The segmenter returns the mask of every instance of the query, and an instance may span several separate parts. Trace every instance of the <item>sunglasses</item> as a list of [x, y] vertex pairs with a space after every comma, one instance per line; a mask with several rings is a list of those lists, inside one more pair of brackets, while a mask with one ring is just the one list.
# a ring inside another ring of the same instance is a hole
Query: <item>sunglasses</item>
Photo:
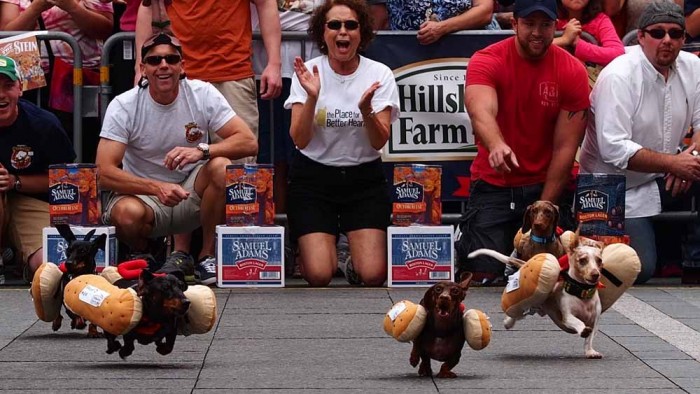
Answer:
[[181, 60], [181, 56], [176, 54], [169, 54], [164, 56], [156, 55], [148, 56], [144, 58], [144, 62], [152, 66], [157, 66], [161, 64], [162, 60], [166, 59], [165, 60], [167, 64], [172, 65], [178, 64]]
[[685, 31], [682, 29], [671, 29], [667, 31], [661, 28], [657, 28], [649, 30], [641, 30], [645, 33], [649, 34], [653, 38], [659, 40], [665, 38], [666, 34], [668, 34], [670, 38], [676, 40], [680, 39], [685, 36]]
[[337, 20], [332, 20], [328, 22], [327, 21], [326, 25], [329, 29], [334, 30], [340, 30], [343, 25], [347, 31], [355, 30], [359, 28], [359, 22], [354, 20], [339, 21]]

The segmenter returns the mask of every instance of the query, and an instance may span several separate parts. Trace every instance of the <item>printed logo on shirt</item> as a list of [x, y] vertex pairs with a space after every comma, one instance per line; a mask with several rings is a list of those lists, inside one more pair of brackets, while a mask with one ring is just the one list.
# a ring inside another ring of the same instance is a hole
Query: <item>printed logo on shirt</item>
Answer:
[[363, 127], [364, 123], [361, 113], [352, 110], [346, 111], [338, 108], [330, 110], [326, 108], [320, 108], [316, 114], [315, 119], [316, 124], [320, 127], [332, 128], [355, 127]]
[[13, 168], [18, 169], [24, 169], [28, 168], [31, 164], [32, 158], [34, 153], [31, 147], [26, 145], [17, 145], [12, 148], [11, 160], [11, 164]]
[[555, 82], [541, 82], [539, 88], [539, 92], [542, 106], [551, 106], [558, 103], [558, 84]]
[[196, 123], [197, 122], [191, 122], [185, 125], [185, 135], [187, 142], [192, 143], [197, 141], [201, 139], [203, 135], [203, 133], [198, 127]]

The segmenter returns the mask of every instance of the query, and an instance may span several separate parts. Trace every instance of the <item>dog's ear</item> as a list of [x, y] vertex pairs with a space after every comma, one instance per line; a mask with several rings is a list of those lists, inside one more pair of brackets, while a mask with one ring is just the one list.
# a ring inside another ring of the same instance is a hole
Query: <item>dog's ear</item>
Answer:
[[90, 242], [91, 239], [94, 234], [95, 234], [96, 230], [97, 229], [92, 229], [85, 235], [83, 240], [87, 242]]
[[91, 253], [96, 254], [98, 249], [105, 250], [106, 250], [106, 241], [107, 235], [105, 234], [100, 234], [95, 240], [91, 242]]
[[183, 292], [187, 290], [188, 286], [185, 280], [185, 276], [183, 272], [180, 270], [175, 270], [169, 274], [173, 275], [180, 281], [179, 286]]
[[580, 230], [580, 224], [579, 226], [572, 236], [571, 236], [567, 246], [566, 245], [566, 249], [567, 253], [570, 253], [578, 247], [580, 243], [580, 235], [579, 237]]
[[420, 303], [425, 309], [429, 311], [428, 313], [434, 309], [435, 305], [435, 286], [437, 285], [433, 285], [426, 291], [423, 298]]
[[532, 213], [533, 205], [529, 205], [526, 209], [526, 210], [523, 216], [523, 223], [521, 229], [521, 231], [523, 234], [530, 230], [530, 229], [532, 225], [532, 219], [531, 217]]
[[466, 271], [461, 273], [459, 280], [460, 280], [459, 284], [462, 289], [466, 292], [468, 289], [470, 285], [471, 280], [473, 276], [473, 273]]
[[64, 239], [70, 243], [71, 243], [76, 240], [76, 238], [69, 226], [68, 224], [57, 224], [55, 226], [59, 233]]
[[558, 227], [560, 213], [559, 210], [559, 206], [553, 203], [554, 202], [547, 201], [552, 208], [554, 216], [553, 219], [553, 224], [555, 232], [556, 230], [557, 225]]
[[148, 270], [144, 268], [139, 276], [139, 282], [144, 282], [142, 283], [146, 284], [150, 282], [154, 279], [154, 275]]

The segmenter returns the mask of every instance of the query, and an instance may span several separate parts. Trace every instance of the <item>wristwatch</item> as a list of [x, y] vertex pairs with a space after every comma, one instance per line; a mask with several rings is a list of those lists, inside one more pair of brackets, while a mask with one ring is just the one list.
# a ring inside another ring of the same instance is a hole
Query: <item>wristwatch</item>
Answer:
[[14, 190], [18, 191], [21, 190], [22, 186], [22, 184], [19, 176], [15, 175], [14, 174], [15, 179], [14, 186]]
[[204, 143], [200, 143], [197, 145], [197, 149], [203, 152], [203, 155], [202, 160], [207, 160], [211, 157], [210, 156], [209, 144]]

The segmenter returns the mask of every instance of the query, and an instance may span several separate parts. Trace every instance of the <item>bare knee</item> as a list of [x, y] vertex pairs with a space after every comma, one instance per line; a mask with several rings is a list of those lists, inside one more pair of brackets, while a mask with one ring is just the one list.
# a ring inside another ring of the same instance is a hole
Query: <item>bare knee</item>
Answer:
[[144, 236], [145, 226], [150, 226], [149, 219], [148, 208], [138, 199], [132, 197], [128, 197], [122, 199], [115, 204], [110, 213], [110, 221], [116, 228], [117, 232], [123, 235], [136, 236]]
[[232, 163], [229, 159], [222, 157], [217, 157], [210, 160], [207, 164], [207, 170], [209, 177], [209, 181], [207, 185], [207, 189], [212, 187], [218, 190], [224, 191], [226, 185], [226, 166]]
[[331, 281], [334, 273], [329, 264], [320, 264], [317, 262], [304, 263], [302, 260], [301, 264], [303, 264], [302, 273], [303, 278], [313, 287], [327, 287]]

